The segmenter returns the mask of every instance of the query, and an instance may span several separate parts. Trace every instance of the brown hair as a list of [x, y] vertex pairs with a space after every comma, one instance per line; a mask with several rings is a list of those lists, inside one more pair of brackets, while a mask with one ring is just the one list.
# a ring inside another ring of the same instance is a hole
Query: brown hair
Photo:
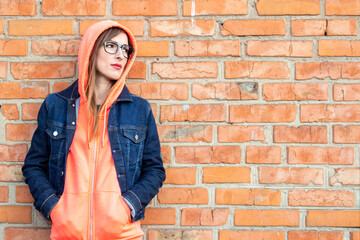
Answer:
[[[88, 111], [88, 115], [92, 114], [94, 122], [92, 131], [90, 135], [90, 139], [89, 140], [93, 137], [96, 132], [98, 128], [98, 119], [99, 111], [103, 105], [103, 102], [98, 110], [96, 103], [95, 91], [96, 69], [96, 60], [98, 55], [98, 51], [103, 45], [106, 41], [110, 40], [122, 32], [125, 32], [121, 29], [116, 27], [112, 27], [104, 31], [97, 39], [95, 43], [89, 60], [88, 73], [88, 78], [87, 85], [85, 91], [88, 102], [87, 103]], [[130, 40], [128, 45], [131, 45]]]

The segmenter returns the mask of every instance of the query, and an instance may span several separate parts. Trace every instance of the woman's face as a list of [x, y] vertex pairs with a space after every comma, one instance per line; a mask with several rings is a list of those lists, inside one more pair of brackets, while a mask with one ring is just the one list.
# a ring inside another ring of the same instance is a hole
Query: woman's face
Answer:
[[[119, 48], [116, 54], [111, 54], [106, 52], [103, 45], [98, 49], [98, 53], [96, 61], [97, 80], [101, 80], [114, 81], [118, 80], [121, 76], [124, 70], [127, 63], [128, 59], [123, 56], [122, 50], [123, 49]], [[111, 39], [111, 41], [117, 42], [119, 46], [124, 44], [129, 45], [127, 36], [125, 32], [121, 32], [121, 33]]]

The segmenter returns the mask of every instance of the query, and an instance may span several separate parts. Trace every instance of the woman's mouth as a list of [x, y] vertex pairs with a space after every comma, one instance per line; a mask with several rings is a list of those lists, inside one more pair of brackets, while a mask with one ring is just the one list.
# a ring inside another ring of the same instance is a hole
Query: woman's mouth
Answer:
[[120, 64], [111, 64], [111, 67], [112, 65], [115, 69], [119, 70], [122, 69], [122, 65]]

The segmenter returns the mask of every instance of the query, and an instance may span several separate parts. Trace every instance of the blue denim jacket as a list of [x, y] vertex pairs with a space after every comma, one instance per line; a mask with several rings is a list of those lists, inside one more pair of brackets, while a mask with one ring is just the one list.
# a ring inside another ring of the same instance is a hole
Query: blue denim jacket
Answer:
[[[112, 154], [122, 195], [132, 206], [135, 211], [132, 221], [143, 219], [145, 208], [157, 193], [165, 179], [165, 172], [160, 154], [160, 145], [156, 125], [150, 105], [146, 100], [131, 94], [126, 86], [110, 109], [107, 126]], [[35, 201], [34, 205], [37, 210], [41, 212], [45, 219], [50, 220], [50, 212], [59, 200], [64, 190], [67, 157], [74, 135], [76, 127], [76, 101], [80, 96], [78, 92], [78, 80], [61, 92], [49, 94], [44, 101], [38, 113], [38, 126], [34, 133], [29, 151], [26, 157], [22, 171], [31, 193]], [[56, 130], [56, 136], [53, 135]]]

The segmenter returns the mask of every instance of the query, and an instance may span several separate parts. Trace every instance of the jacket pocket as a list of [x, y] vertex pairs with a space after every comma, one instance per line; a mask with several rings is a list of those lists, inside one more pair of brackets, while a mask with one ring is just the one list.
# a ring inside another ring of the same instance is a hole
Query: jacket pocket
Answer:
[[123, 129], [124, 141], [125, 149], [124, 147], [126, 157], [128, 161], [134, 164], [136, 164], [142, 156], [144, 145], [145, 136], [145, 132], [144, 130], [136, 129], [132, 129], [128, 128], [130, 129]]
[[65, 154], [66, 131], [66, 129], [65, 128], [60, 126], [54, 125], [50, 122], [47, 123], [46, 133], [48, 134], [50, 143], [50, 160], [59, 158], [63, 155]]

